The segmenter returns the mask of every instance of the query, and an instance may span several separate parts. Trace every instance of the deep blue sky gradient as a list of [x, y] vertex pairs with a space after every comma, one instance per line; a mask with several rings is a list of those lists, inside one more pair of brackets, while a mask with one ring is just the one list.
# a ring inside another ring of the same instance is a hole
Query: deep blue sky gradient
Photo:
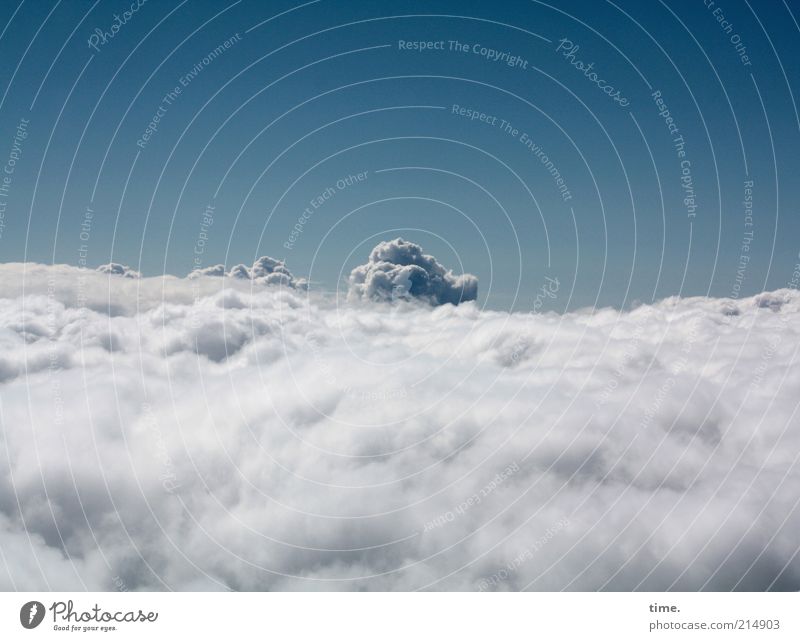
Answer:
[[[146, 274], [184, 274], [194, 268], [203, 213], [212, 202], [215, 217], [199, 259], [203, 265], [246, 263], [263, 254], [285, 259], [293, 273], [310, 277], [317, 287], [334, 290], [378, 241], [400, 235], [419, 243], [449, 267], [478, 275], [480, 301], [497, 308], [530, 309], [546, 276], [559, 278], [560, 292], [544, 308], [560, 310], [594, 304], [624, 306], [676, 294], [728, 296], [734, 291], [745, 232], [753, 231], [741, 295], [786, 285], [800, 250], [798, 187], [800, 124], [792, 95], [798, 88], [800, 2], [726, 2], [707, 8], [703, 2], [440, 2], [254, 2], [147, 2], [96, 52], [86, 42], [95, 29], [108, 30], [131, 1], [95, 3], [75, 1], [8, 3], [0, 43], [0, 162], [6, 163], [20, 119], [30, 120], [14, 172], [0, 238], [0, 260], [78, 264], [85, 208], [94, 210], [86, 259], [93, 266], [112, 260], [132, 265]], [[685, 140], [697, 202], [696, 216], [690, 218], [684, 205], [680, 162], [651, 93], [660, 90]], [[142, 150], [137, 143], [165, 97], [211, 50], [239, 33], [240, 40], [204, 67], [163, 114], [159, 127]], [[630, 100], [628, 108], [616, 104], [555, 49], [563, 37], [580, 46], [576, 55]], [[535, 141], [559, 169], [573, 197], [566, 203], [540, 159], [498, 124], [503, 118]], [[367, 179], [338, 191], [308, 218], [290, 250], [284, 244], [308, 202], [344, 177], [367, 171]], [[399, 51], [397, 41], [461, 41], [470, 51]], [[513, 68], [471, 52], [475, 43], [524, 58], [528, 68]], [[745, 47], [751, 64], [745, 66], [712, 10], [720, 8]], [[496, 117], [495, 126], [452, 114], [454, 103]], [[744, 226], [744, 181], [753, 180], [753, 228]]]

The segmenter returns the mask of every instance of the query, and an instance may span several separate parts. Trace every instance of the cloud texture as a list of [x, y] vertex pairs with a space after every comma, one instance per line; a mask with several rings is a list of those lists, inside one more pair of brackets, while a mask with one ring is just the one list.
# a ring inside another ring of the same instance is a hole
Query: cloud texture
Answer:
[[[133, 589], [584, 589], [800, 589], [798, 431], [800, 296], [787, 289], [740, 301], [672, 298], [625, 313], [610, 310], [559, 315], [483, 312], [474, 305], [339, 306], [323, 297], [286, 288], [255, 288], [236, 277], [109, 279], [106, 275], [62, 266], [0, 265], [0, 589]], [[393, 284], [402, 267], [419, 266], [426, 272], [422, 291], [433, 301], [451, 300], [455, 285], [421, 254], [399, 242], [379, 247], [356, 279], [366, 296], [387, 291], [379, 271]], [[266, 264], [256, 278], [282, 273]]]
[[456, 304], [477, 299], [477, 277], [469, 274], [455, 275], [438, 262], [435, 257], [425, 254], [419, 245], [398, 238], [379, 243], [371, 252], [367, 263], [352, 270], [349, 280], [349, 298], [353, 300], [364, 299], [384, 301], [416, 299], [425, 301], [433, 305]]
[[256, 260], [251, 268], [241, 264], [236, 265], [227, 272], [224, 265], [220, 264], [196, 269], [187, 276], [192, 279], [204, 276], [234, 278], [244, 280], [250, 280], [257, 284], [276, 285], [290, 288], [307, 289], [307, 280], [300, 278], [295, 278], [283, 261], [266, 256], [262, 256]]
[[97, 272], [106, 274], [122, 276], [128, 278], [141, 278], [141, 273], [128, 266], [118, 263], [112, 262], [110, 263], [101, 265], [96, 268]]

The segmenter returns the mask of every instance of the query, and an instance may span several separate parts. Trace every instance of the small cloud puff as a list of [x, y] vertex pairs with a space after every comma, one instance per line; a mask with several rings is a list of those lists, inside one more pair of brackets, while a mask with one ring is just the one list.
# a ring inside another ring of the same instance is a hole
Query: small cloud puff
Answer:
[[219, 264], [193, 270], [187, 277], [194, 279], [202, 276], [215, 277], [226, 277], [244, 280], [251, 280], [257, 283], [282, 286], [295, 289], [307, 289], [308, 284], [305, 279], [295, 277], [285, 265], [284, 261], [267, 256], [263, 256], [254, 261], [252, 268], [242, 264], [235, 265], [227, 273], [224, 265]]
[[120, 264], [121, 263], [110, 262], [110, 263], [98, 266], [96, 271], [107, 274], [123, 276], [123, 277], [136, 279], [141, 278], [141, 273], [126, 265]]
[[366, 299], [382, 301], [418, 299], [435, 306], [450, 303], [454, 305], [476, 299], [478, 282], [476, 277], [470, 274], [456, 275], [439, 263], [435, 257], [424, 253], [420, 246], [400, 238], [380, 243], [371, 251], [368, 262], [353, 269], [350, 275], [348, 299], [353, 300]]
[[226, 275], [225, 268], [223, 264], [214, 265], [195, 269], [188, 274], [188, 278], [192, 279], [204, 276], [213, 277], [222, 277]]
[[[261, 284], [276, 285], [294, 289], [307, 289], [308, 284], [306, 279], [296, 278], [285, 265], [284, 261], [267, 256], [263, 256], [254, 261], [252, 268], [242, 264], [235, 265], [227, 273], [224, 265], [220, 264], [194, 269], [188, 274], [188, 278], [193, 279], [201, 277], [225, 277], [248, 280]], [[98, 266], [96, 271], [105, 274], [122, 276], [126, 278], [138, 279], [142, 277], [141, 273], [128, 266], [118, 263], [113, 262]]]

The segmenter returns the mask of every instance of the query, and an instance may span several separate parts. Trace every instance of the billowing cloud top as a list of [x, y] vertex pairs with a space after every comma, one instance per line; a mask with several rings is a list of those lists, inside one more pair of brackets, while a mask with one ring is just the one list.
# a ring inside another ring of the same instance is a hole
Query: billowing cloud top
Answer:
[[197, 278], [205, 276], [210, 277], [223, 277], [227, 275], [224, 264], [215, 265], [199, 268], [193, 270], [188, 274], [188, 278]]
[[255, 261], [252, 267], [241, 264], [236, 265], [226, 272], [225, 266], [221, 264], [195, 269], [188, 276], [193, 279], [204, 276], [217, 277], [226, 277], [243, 280], [248, 280], [267, 285], [279, 285], [290, 288], [301, 289], [307, 289], [308, 284], [305, 279], [294, 277], [283, 261], [267, 256], [262, 256]]
[[368, 262], [353, 269], [349, 278], [349, 295], [350, 300], [365, 299], [387, 301], [402, 299], [418, 299], [435, 306], [450, 303], [455, 305], [476, 299], [478, 282], [476, 277], [470, 274], [455, 275], [438, 262], [435, 257], [424, 253], [419, 245], [398, 238], [380, 243], [371, 251]]
[[746, 299], [673, 298], [625, 312], [608, 309], [557, 315], [485, 311], [474, 305], [338, 305], [330, 298], [281, 287], [256, 287], [241, 279], [117, 278], [68, 266], [0, 265], [0, 551], [0, 590], [222, 589], [713, 590], [800, 590], [798, 423], [800, 293], [786, 289]]
[[122, 276], [128, 278], [141, 278], [141, 273], [128, 266], [118, 263], [112, 262], [98, 266], [96, 271], [107, 274]]

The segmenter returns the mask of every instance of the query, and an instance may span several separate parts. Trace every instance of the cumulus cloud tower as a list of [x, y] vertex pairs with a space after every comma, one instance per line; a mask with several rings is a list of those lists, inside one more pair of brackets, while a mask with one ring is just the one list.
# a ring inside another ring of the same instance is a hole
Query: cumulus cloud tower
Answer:
[[353, 300], [365, 299], [383, 301], [417, 299], [425, 301], [432, 305], [456, 304], [477, 299], [478, 279], [472, 274], [456, 275], [441, 264], [434, 256], [423, 253], [421, 246], [397, 237], [393, 240], [381, 242], [371, 251], [368, 262], [353, 269], [350, 275], [348, 299]]

